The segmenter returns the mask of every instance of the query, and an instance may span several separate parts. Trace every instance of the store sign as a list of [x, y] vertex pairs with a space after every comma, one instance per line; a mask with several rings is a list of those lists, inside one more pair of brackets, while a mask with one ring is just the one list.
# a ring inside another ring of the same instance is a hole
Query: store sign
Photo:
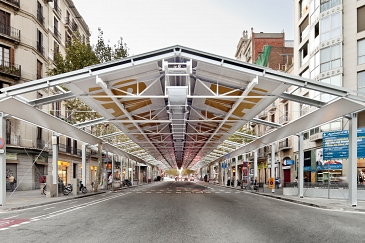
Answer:
[[293, 165], [294, 164], [294, 160], [284, 160], [284, 165]]
[[17, 160], [17, 153], [6, 153], [6, 159], [11, 160]]
[[[323, 147], [323, 160], [347, 159], [349, 156], [348, 152], [349, 146], [349, 142], [348, 140], [349, 134], [348, 130], [339, 130], [341, 131], [329, 132], [323, 132], [323, 142], [322, 140]], [[365, 129], [361, 128], [357, 130], [357, 158], [365, 158]]]

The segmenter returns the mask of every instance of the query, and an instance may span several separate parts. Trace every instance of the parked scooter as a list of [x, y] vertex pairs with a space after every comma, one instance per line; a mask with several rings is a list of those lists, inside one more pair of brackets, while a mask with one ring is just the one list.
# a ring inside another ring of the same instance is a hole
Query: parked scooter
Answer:
[[132, 184], [130, 180], [128, 179], [124, 179], [122, 182], [122, 186], [129, 186], [127, 187], [132, 186]]
[[66, 185], [63, 191], [64, 195], [67, 195], [73, 191], [73, 187], [72, 184], [67, 184], [67, 187]]
[[81, 191], [83, 193], [87, 193], [88, 192], [87, 188], [83, 185], [82, 181], [78, 182], [80, 183], [79, 191]]

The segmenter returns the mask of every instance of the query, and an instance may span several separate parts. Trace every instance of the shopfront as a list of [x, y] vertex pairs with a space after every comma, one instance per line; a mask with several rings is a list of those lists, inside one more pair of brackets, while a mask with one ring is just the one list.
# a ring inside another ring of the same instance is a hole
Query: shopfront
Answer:
[[64, 185], [66, 185], [71, 182], [68, 181], [69, 176], [68, 176], [70, 172], [69, 173], [70, 162], [62, 161], [59, 160], [58, 163], [58, 175], [59, 179], [63, 182]]

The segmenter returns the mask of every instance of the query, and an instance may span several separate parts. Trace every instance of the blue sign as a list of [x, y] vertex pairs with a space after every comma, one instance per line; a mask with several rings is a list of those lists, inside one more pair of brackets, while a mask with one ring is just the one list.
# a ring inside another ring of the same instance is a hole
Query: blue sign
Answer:
[[[349, 156], [348, 151], [348, 147], [349, 143], [348, 138], [348, 130], [340, 130], [342, 131], [328, 132], [323, 132], [323, 139], [322, 143], [323, 147], [323, 160], [344, 159], [348, 159]], [[365, 129], [357, 129], [357, 158], [365, 158]], [[331, 164], [330, 167], [331, 170]]]
[[294, 160], [284, 160], [284, 165], [293, 165], [294, 164]]
[[222, 166], [223, 169], [227, 168], [227, 164], [225, 163], [223, 163]]

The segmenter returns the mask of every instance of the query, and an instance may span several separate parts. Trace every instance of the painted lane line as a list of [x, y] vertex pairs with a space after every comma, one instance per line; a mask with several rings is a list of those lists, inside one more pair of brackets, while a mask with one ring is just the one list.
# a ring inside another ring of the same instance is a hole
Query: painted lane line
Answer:
[[20, 216], [18, 215], [14, 215], [16, 216], [13, 216], [5, 218], [3, 219], [9, 219]]
[[48, 208], [42, 209], [45, 210], [52, 209], [56, 207], [50, 207]]

